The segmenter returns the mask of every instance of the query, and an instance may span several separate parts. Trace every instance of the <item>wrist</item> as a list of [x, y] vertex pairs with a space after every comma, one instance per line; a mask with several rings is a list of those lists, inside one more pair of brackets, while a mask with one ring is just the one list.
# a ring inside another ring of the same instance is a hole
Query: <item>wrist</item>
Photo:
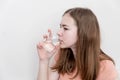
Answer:
[[40, 62], [39, 60], [40, 64], [48, 64], [49, 62], [49, 60], [40, 60]]

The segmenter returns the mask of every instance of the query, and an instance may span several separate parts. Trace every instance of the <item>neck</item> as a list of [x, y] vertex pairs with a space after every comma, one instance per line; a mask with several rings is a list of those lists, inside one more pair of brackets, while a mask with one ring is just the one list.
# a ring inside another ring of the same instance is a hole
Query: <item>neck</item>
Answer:
[[76, 52], [76, 47], [72, 47], [71, 49], [73, 52], [75, 58]]

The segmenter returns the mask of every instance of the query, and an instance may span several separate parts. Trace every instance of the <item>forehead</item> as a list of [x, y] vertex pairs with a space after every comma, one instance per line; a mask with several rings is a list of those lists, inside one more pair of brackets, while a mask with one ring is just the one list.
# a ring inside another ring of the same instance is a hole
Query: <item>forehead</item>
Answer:
[[76, 23], [75, 20], [68, 14], [66, 14], [62, 17], [61, 24], [69, 25], [67, 26], [73, 26], [74, 25], [75, 27]]

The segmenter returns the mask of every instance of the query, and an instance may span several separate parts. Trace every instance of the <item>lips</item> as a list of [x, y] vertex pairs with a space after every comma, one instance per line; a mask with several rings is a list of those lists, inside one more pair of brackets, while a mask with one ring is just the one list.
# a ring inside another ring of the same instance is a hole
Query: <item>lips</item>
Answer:
[[58, 39], [61, 45], [63, 42], [63, 40], [59, 39]]

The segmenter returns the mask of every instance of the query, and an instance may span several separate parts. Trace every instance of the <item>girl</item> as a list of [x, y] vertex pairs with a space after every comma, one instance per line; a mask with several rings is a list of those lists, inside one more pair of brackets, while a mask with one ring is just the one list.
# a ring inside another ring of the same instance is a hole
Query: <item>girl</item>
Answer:
[[[40, 63], [39, 67], [38, 80], [115, 80], [117, 76], [117, 71], [116, 71], [113, 59], [103, 52], [100, 47], [100, 31], [98, 22], [96, 17], [93, 12], [89, 9], [85, 8], [71, 8], [64, 13], [60, 24], [60, 29], [57, 34], [58, 34], [60, 44], [57, 46], [56, 46], [54, 50], [50, 52], [48, 52], [45, 50], [44, 45], [46, 42], [47, 40], [51, 40], [52, 34], [51, 30], [48, 30], [49, 34], [50, 35], [44, 35], [44, 37], [46, 40], [46, 41], [40, 42], [37, 46], [38, 53], [39, 55]], [[49, 66], [50, 58], [53, 56], [54, 61], [54, 64], [51, 66]], [[54, 57], [53, 54], [55, 55]]]

